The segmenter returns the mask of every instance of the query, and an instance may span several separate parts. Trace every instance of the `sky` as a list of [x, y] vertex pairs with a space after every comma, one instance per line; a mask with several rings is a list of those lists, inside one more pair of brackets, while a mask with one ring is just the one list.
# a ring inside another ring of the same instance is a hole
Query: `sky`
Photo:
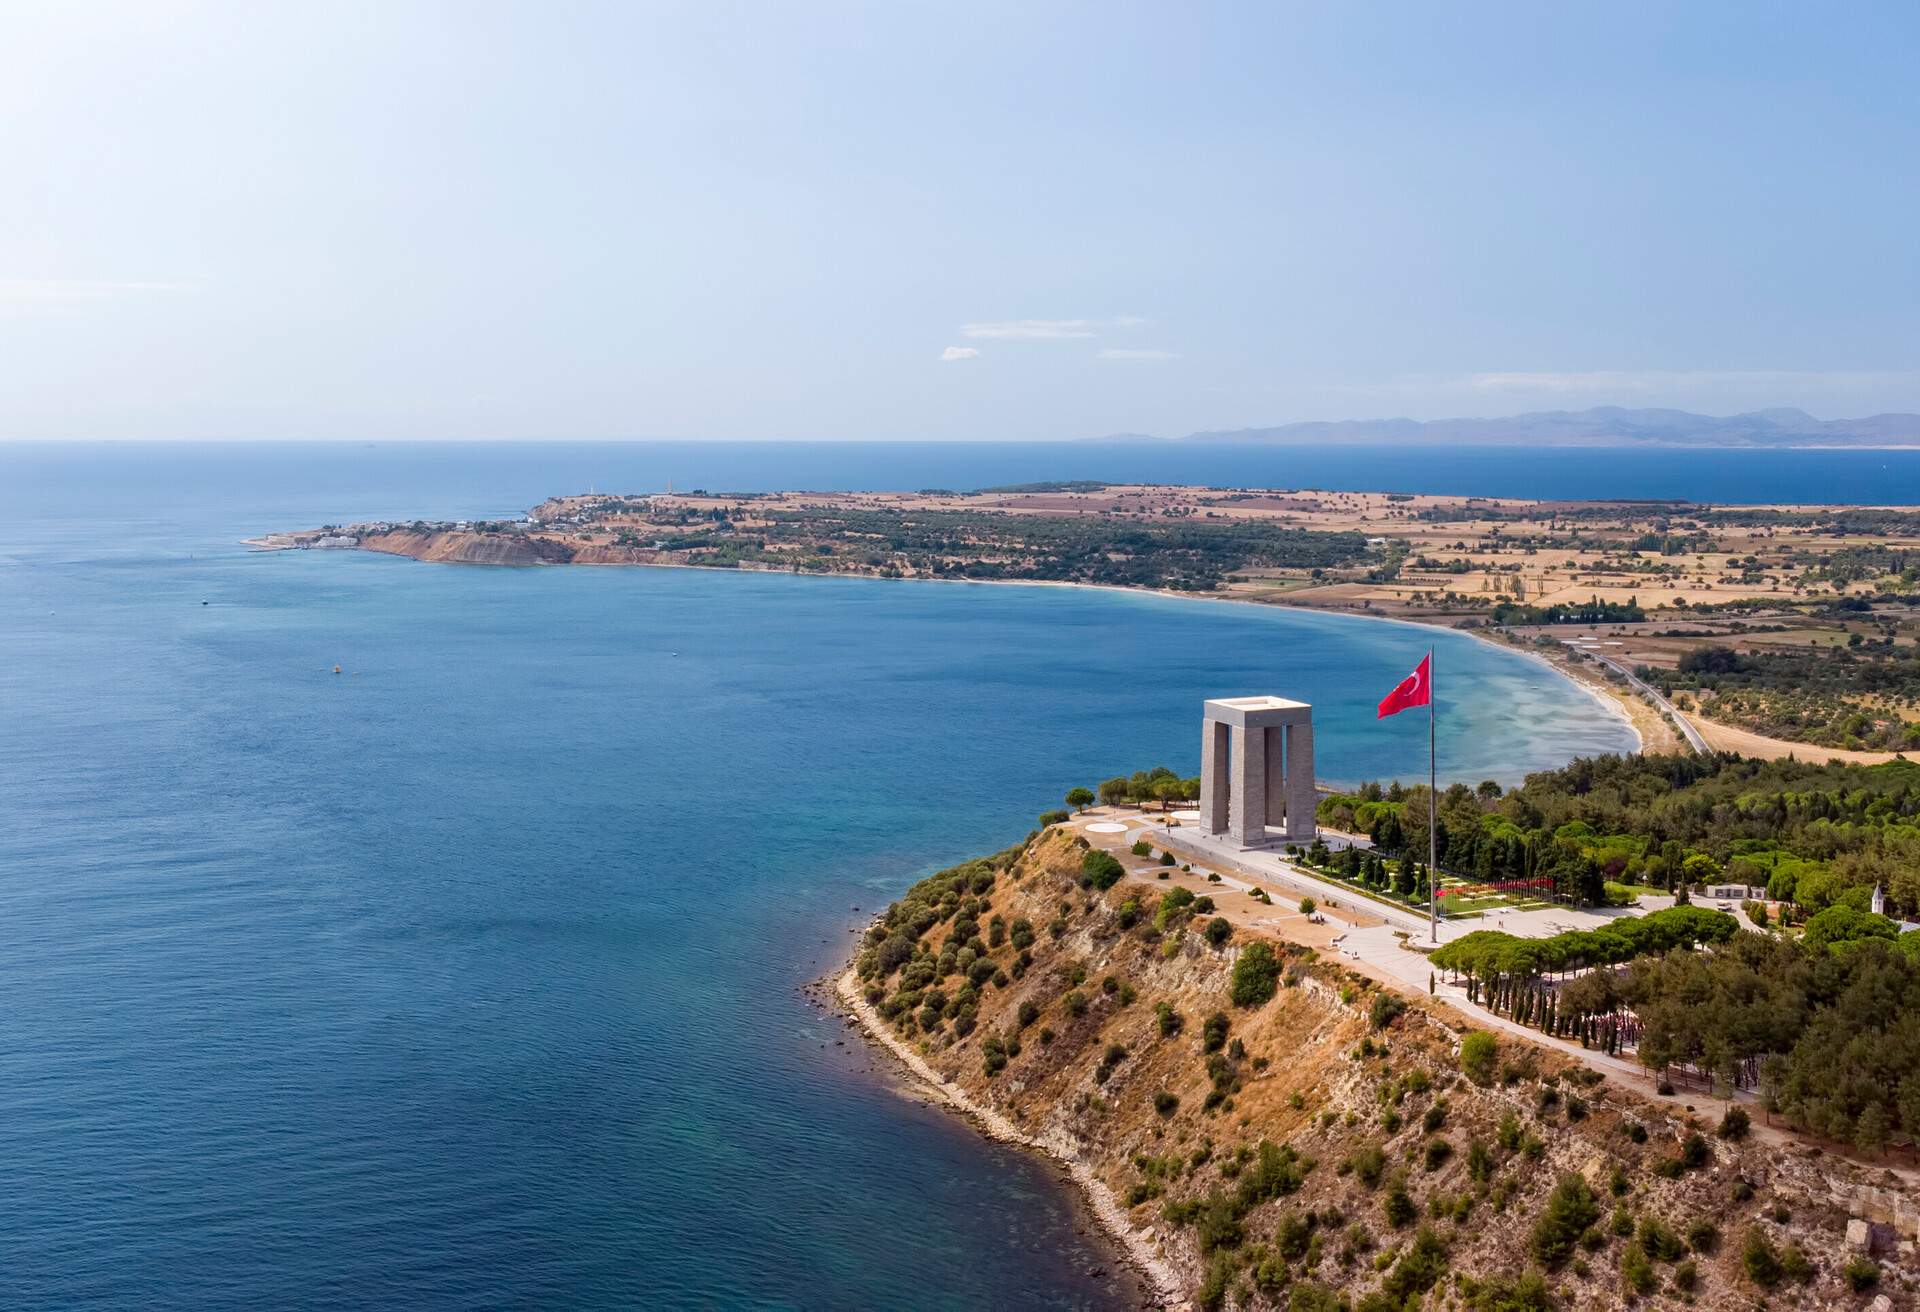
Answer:
[[1920, 5], [1274, 3], [587, 3], [0, 1], [0, 438], [1028, 440], [1237, 428], [1311, 419], [1493, 415], [1601, 404], [1676, 406], [1715, 414], [1796, 404], [1825, 419], [1920, 407]]

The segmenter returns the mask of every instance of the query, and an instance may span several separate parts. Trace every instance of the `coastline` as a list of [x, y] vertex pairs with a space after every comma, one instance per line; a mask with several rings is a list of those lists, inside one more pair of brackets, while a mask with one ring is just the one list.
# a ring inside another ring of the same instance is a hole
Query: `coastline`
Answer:
[[[1080, 589], [1133, 596], [1152, 596], [1182, 601], [1234, 605], [1309, 614], [1341, 616], [1350, 619], [1453, 632], [1544, 665], [1599, 704], [1623, 725], [1634, 739], [1633, 755], [1647, 751], [1648, 738], [1627, 703], [1627, 697], [1602, 679], [1569, 663], [1478, 632], [1432, 619], [1376, 615], [1346, 609], [1187, 592], [1170, 589], [1058, 580], [1014, 579], [890, 578], [877, 572], [852, 571], [814, 572], [769, 568], [749, 564], [721, 566], [655, 561], [607, 562], [578, 562], [585, 567], [708, 571], [718, 573], [767, 573], [819, 579], [854, 578], [906, 583], [928, 583], [970, 586]], [[427, 564], [475, 564], [480, 562], [431, 560], [400, 552], [375, 551], [361, 546], [318, 549], [352, 551]], [[241, 540], [245, 546], [260, 552], [316, 549], [275, 542], [276, 534]], [[1650, 706], [1646, 710], [1655, 722], [1665, 723]], [[1674, 744], [1662, 743], [1662, 749], [1670, 750]]]
[[989, 1138], [1039, 1152], [1060, 1166], [1074, 1183], [1097, 1225], [1117, 1244], [1122, 1256], [1165, 1307], [1186, 1307], [1185, 1288], [1173, 1269], [1160, 1258], [1148, 1237], [1133, 1227], [1111, 1189], [1084, 1163], [1062, 1146], [1025, 1132], [1001, 1114], [976, 1102], [968, 1094], [945, 1081], [917, 1052], [889, 1031], [859, 990], [850, 964], [834, 977], [833, 997], [858, 1023], [869, 1042], [890, 1052], [924, 1089], [960, 1113]]

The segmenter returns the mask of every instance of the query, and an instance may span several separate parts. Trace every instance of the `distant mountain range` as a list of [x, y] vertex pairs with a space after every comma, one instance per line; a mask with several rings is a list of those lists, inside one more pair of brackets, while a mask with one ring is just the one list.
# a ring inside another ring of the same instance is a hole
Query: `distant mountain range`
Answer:
[[[1461, 418], [1420, 421], [1404, 418], [1293, 423], [1274, 427], [1195, 432], [1178, 441], [1261, 444], [1349, 442], [1587, 444], [1647, 444], [1713, 446], [1815, 446], [1920, 445], [1920, 415], [1895, 413], [1825, 422], [1795, 408], [1775, 408], [1719, 418], [1672, 409], [1636, 409], [1608, 406], [1576, 411], [1544, 411], [1503, 418]], [[1098, 441], [1157, 441], [1137, 434], [1118, 434]]]

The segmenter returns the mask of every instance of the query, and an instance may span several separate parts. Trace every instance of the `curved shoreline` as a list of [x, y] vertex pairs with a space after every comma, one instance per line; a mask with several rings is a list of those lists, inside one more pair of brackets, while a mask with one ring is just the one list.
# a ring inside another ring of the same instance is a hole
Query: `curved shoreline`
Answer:
[[[846, 572], [815, 572], [755, 567], [707, 565], [651, 561], [587, 562], [582, 567], [703, 571], [726, 574], [769, 574], [812, 579], [847, 579], [892, 583], [926, 583], [995, 587], [1058, 588], [1103, 592], [1132, 597], [1155, 597], [1185, 602], [1235, 605], [1448, 632], [1537, 663], [1592, 699], [1627, 731], [1634, 743], [1628, 754], [1644, 752], [1647, 741], [1620, 699], [1607, 687], [1559, 665], [1545, 655], [1490, 638], [1473, 630], [1436, 622], [1236, 597], [1226, 597], [1156, 588], [1056, 580], [1015, 579], [889, 578], [876, 573]], [[430, 564], [468, 563], [427, 560], [403, 553], [350, 548], [367, 554]], [[304, 549], [268, 544], [268, 537], [243, 540], [243, 544], [265, 552]]]
[[1063, 1147], [1021, 1130], [1000, 1113], [981, 1104], [948, 1083], [910, 1047], [890, 1032], [860, 993], [851, 966], [840, 973], [834, 982], [834, 994], [861, 1026], [868, 1039], [889, 1051], [920, 1083], [974, 1123], [980, 1131], [996, 1141], [1015, 1144], [1043, 1154], [1061, 1166], [1081, 1192], [1095, 1220], [1118, 1243], [1130, 1264], [1167, 1307], [1186, 1306], [1185, 1288], [1173, 1269], [1158, 1256], [1149, 1237], [1135, 1229], [1110, 1189], [1091, 1170]]

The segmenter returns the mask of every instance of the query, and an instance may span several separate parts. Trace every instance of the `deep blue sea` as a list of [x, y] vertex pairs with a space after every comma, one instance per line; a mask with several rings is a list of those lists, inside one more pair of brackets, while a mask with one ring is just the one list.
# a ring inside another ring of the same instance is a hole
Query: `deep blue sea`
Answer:
[[[1628, 741], [1617, 720], [1528, 660], [1457, 637], [1375, 622], [1107, 592], [638, 569], [482, 570], [355, 554], [246, 552], [244, 535], [364, 516], [498, 516], [579, 488], [966, 485], [1092, 474], [1381, 487], [1379, 457], [1206, 451], [1184, 472], [1132, 448], [518, 446], [0, 447], [0, 1306], [1106, 1307], [1126, 1290], [1050, 1169], [900, 1095], [799, 991], [846, 953], [848, 930], [926, 871], [1012, 842], [1071, 785], [1155, 763], [1196, 770], [1200, 699], [1272, 690], [1316, 703], [1321, 775], [1343, 780], [1421, 770], [1424, 724], [1373, 721], [1371, 705], [1436, 642], [1448, 775], [1507, 778]], [[1867, 487], [1874, 501], [1916, 501], [1911, 458], [1742, 453], [1713, 462], [1503, 451], [1474, 490], [1763, 499]]]

